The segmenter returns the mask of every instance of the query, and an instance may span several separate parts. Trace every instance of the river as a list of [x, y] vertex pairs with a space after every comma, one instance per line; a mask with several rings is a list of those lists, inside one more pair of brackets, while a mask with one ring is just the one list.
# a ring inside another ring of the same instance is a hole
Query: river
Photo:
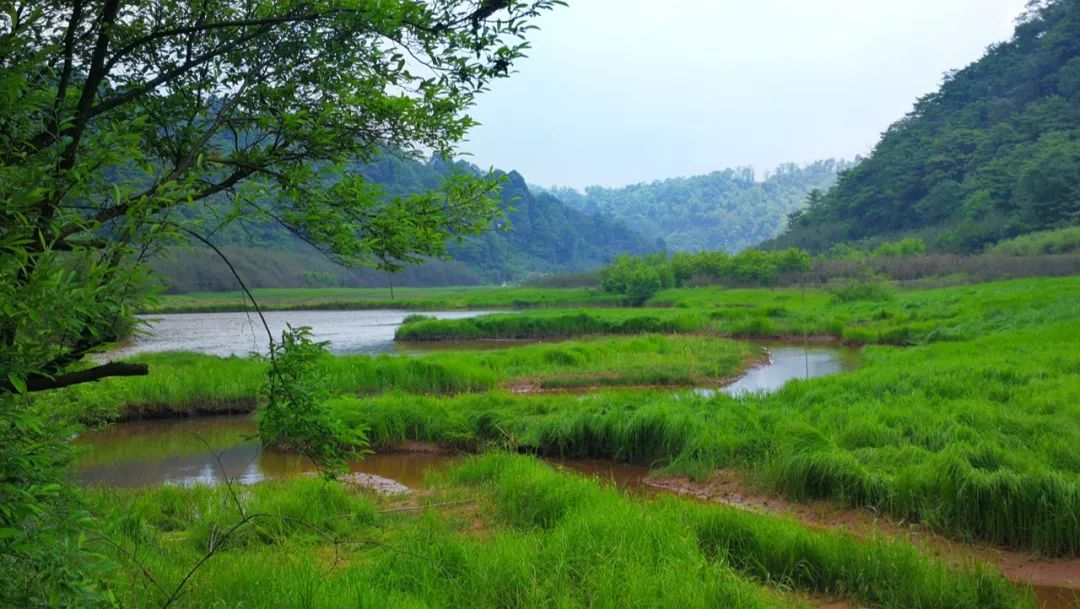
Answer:
[[[268, 337], [259, 317], [255, 313], [231, 312], [221, 313], [160, 314], [139, 316], [143, 323], [138, 334], [126, 345], [110, 353], [115, 358], [146, 352], [181, 351], [196, 352], [219, 356], [246, 355], [253, 352], [266, 353]], [[275, 311], [263, 313], [276, 340], [287, 325], [312, 327], [314, 340], [330, 342], [329, 351], [338, 354], [371, 354], [412, 352], [411, 347], [394, 344], [394, 332], [410, 312], [402, 310], [313, 311]], [[441, 319], [460, 319], [493, 313], [493, 311], [435, 311], [422, 314]]]

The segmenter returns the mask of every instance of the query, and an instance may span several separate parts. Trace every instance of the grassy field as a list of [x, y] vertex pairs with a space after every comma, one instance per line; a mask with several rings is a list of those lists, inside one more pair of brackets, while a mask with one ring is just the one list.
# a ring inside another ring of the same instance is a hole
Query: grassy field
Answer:
[[[334, 288], [254, 289], [253, 293], [263, 310], [356, 309], [454, 310], [459, 309], [490, 309], [589, 306], [614, 306], [619, 300], [617, 295], [607, 294], [592, 288], [549, 289], [525, 287], [466, 286], [462, 287], [396, 288], [392, 299], [388, 290], [372, 288]], [[241, 292], [206, 292], [162, 296], [144, 312], [160, 313], [244, 311], [250, 309], [250, 304]]]
[[709, 333], [742, 338], [792, 338], [815, 337], [838, 340], [853, 344], [886, 344], [909, 345], [940, 341], [966, 340], [994, 332], [1037, 326], [1048, 322], [1080, 319], [1080, 308], [1074, 296], [1080, 292], [1080, 277], [1017, 280], [928, 290], [847, 290], [836, 294], [818, 290], [727, 290], [719, 288], [691, 288], [668, 290], [656, 295], [645, 309], [542, 310], [510, 315], [493, 315], [457, 320], [426, 320], [404, 325], [397, 333], [398, 340], [419, 341], [504, 338], [555, 338], [593, 334], [621, 334], [648, 331], [658, 332]]
[[[89, 496], [104, 534], [88, 541], [121, 566], [111, 571], [110, 588], [122, 607], [160, 607], [175, 595], [174, 607], [317, 608], [393, 607], [444, 608], [726, 607], [747, 609], [814, 606], [808, 600], [826, 595], [884, 608], [1017, 609], [1034, 607], [1033, 600], [988, 571], [954, 569], [927, 558], [904, 543], [855, 539], [842, 534], [811, 531], [791, 521], [668, 498], [654, 501], [634, 500], [575, 475], [561, 474], [525, 456], [490, 455], [467, 462], [432, 491], [413, 501], [382, 499], [311, 479], [248, 486], [233, 502], [224, 489], [160, 487], [141, 491], [93, 490]], [[181, 589], [177, 586], [212, 546], [215, 552]]]
[[[644, 335], [519, 346], [495, 351], [445, 351], [413, 357], [352, 355], [324, 357], [319, 368], [323, 383], [332, 394], [376, 394], [391, 390], [421, 394], [447, 395], [521, 386], [537, 389], [633, 386], [710, 386], [732, 378], [763, 354], [745, 343], [711, 337]], [[49, 397], [92, 412], [121, 414], [122, 418], [135, 418], [251, 411], [257, 407], [269, 364], [263, 359], [234, 357], [222, 358], [191, 353], [148, 354], [131, 359], [149, 364], [152, 371], [149, 376], [110, 379], [91, 385], [74, 387]]]
[[[368, 429], [376, 443], [418, 439], [476, 447], [511, 439], [516, 446], [541, 453], [605, 457], [701, 475], [720, 467], [738, 467], [768, 487], [794, 499], [818, 497], [871, 508], [902, 518], [927, 522], [946, 534], [1055, 555], [1080, 555], [1080, 461], [1074, 448], [1080, 444], [1080, 305], [1075, 297], [1080, 281], [1073, 279], [1019, 281], [900, 294], [886, 301], [841, 303], [818, 297], [820, 319], [834, 317], [847, 323], [837, 335], [891, 340], [902, 335], [909, 347], [872, 346], [866, 349], [860, 369], [845, 375], [793, 382], [776, 394], [743, 398], [612, 394], [534, 398], [506, 394], [444, 398], [389, 394], [370, 399], [344, 398], [334, 404], [344, 418]], [[768, 292], [759, 308], [771, 307], [785, 294]], [[604, 320], [635, 313], [602, 311], [589, 314]], [[518, 316], [527, 319], [560, 319], [558, 313]], [[731, 299], [718, 305], [720, 311], [738, 310]], [[453, 327], [474, 328], [476, 322], [468, 320]]]
[[[917, 291], [854, 288], [836, 291], [684, 289], [659, 293], [648, 309], [605, 308], [537, 311], [456, 321], [417, 321], [402, 327], [401, 335], [412, 339], [555, 338], [593, 334], [635, 334], [481, 352], [436, 353], [416, 358], [366, 357], [328, 358], [325, 371], [332, 390], [351, 394], [331, 400], [330, 408], [347, 423], [364, 428], [379, 446], [420, 439], [472, 450], [500, 447], [549, 455], [602, 457], [704, 477], [719, 468], [735, 468], [753, 484], [794, 499], [822, 498], [929, 525], [948, 536], [1056, 556], [1080, 556], [1080, 353], [1080, 278], [1021, 280]], [[792, 382], [775, 394], [709, 398], [675, 391], [600, 391], [587, 394], [530, 395], [512, 392], [518, 382], [541, 387], [702, 384], [737, 372], [754, 353], [722, 337], [816, 337], [867, 344], [859, 370], [831, 377]], [[97, 403], [111, 391], [120, 405], [145, 403], [164, 410], [216, 397], [227, 403], [256, 396], [264, 362], [167, 355], [156, 366], [176, 373], [97, 384], [81, 399]]]

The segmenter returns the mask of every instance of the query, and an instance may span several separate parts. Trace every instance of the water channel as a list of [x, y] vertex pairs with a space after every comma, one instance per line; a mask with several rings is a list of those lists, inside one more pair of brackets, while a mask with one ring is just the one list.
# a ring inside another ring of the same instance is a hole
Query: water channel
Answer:
[[[75, 442], [85, 448], [79, 471], [84, 483], [123, 486], [139, 486], [163, 483], [184, 485], [220, 482], [224, 476], [247, 483], [284, 478], [308, 472], [311, 466], [292, 453], [263, 449], [254, 438], [255, 426], [250, 415], [124, 422], [84, 434]], [[370, 311], [302, 311], [272, 312], [265, 314], [272, 331], [279, 332], [286, 324], [312, 326], [316, 339], [329, 341], [333, 353], [422, 353], [441, 348], [487, 349], [505, 347], [507, 341], [479, 341], [464, 343], [395, 344], [393, 334], [407, 313], [399, 310]], [[218, 355], [243, 354], [258, 350], [267, 337], [257, 318], [244, 313], [165, 314], [148, 318], [147, 330], [114, 356], [146, 352], [183, 350]], [[773, 391], [792, 379], [818, 377], [855, 368], [859, 352], [841, 347], [765, 344], [770, 361], [746, 372], [740, 379], [725, 387], [694, 390], [704, 396], [720, 391], [733, 395], [761, 391]], [[422, 486], [425, 470], [446, 467], [454, 458], [435, 454], [395, 453], [370, 456], [350, 465], [354, 471], [390, 478], [412, 488]], [[566, 462], [565, 466], [614, 480], [624, 486], [637, 486], [647, 469], [599, 462]], [[459, 311], [424, 313], [441, 318], [462, 318], [488, 313]]]
[[[124, 422], [100, 431], [86, 432], [74, 441], [83, 451], [78, 472], [83, 484], [133, 487], [160, 484], [217, 484], [226, 477], [245, 483], [287, 478], [309, 472], [312, 465], [293, 453], [263, 448], [255, 438], [255, 423], [250, 415]], [[517, 341], [482, 341], [410, 344], [395, 343], [392, 336], [408, 312], [399, 310], [369, 311], [295, 311], [266, 313], [272, 332], [279, 333], [287, 325], [312, 327], [316, 340], [328, 340], [333, 353], [401, 354], [410, 355], [445, 349], [494, 349], [514, 345]], [[242, 355], [265, 350], [266, 334], [257, 318], [244, 313], [166, 314], [148, 317], [145, 332], [112, 356], [159, 351], [193, 351], [216, 355]], [[858, 365], [859, 351], [835, 346], [760, 343], [769, 354], [768, 362], [749, 370], [731, 384], [717, 388], [701, 388], [680, 392], [708, 397], [721, 392], [732, 396], [775, 391], [793, 379], [813, 378], [851, 370]], [[444, 470], [463, 457], [434, 452], [395, 452], [371, 455], [348, 465], [352, 471], [390, 479], [412, 489], [422, 488], [432, 473]], [[644, 483], [648, 468], [599, 460], [548, 459], [553, 465], [582, 473], [616, 485], [632, 493], [657, 492]], [[1074, 607], [1075, 590], [1056, 586], [1034, 586], [1042, 609]], [[424, 314], [446, 319], [472, 317], [490, 312], [453, 311]], [[1014, 580], [1024, 585], [1031, 581], [1021, 576]]]

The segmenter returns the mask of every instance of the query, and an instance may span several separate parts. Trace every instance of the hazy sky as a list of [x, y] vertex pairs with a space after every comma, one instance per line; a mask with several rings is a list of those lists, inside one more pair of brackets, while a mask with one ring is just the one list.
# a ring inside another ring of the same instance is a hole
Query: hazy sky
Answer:
[[916, 97], [935, 90], [944, 71], [974, 62], [990, 43], [1007, 39], [1026, 0], [570, 0], [570, 4], [540, 18], [528, 57], [517, 65], [518, 73], [494, 85], [479, 101], [472, 114], [481, 123], [462, 147], [477, 165], [519, 170], [529, 182], [542, 185], [617, 185], [707, 172], [729, 166], [752, 165], [761, 172], [782, 163], [867, 154], [885, 128], [909, 110]]

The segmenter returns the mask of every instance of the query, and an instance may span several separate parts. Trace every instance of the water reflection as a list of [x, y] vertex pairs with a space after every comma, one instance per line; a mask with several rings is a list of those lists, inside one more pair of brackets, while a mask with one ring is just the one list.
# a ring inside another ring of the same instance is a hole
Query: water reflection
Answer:
[[[83, 484], [134, 487], [165, 483], [178, 485], [215, 484], [223, 481], [224, 477], [244, 483], [286, 478], [314, 471], [312, 463], [294, 453], [263, 448], [254, 437], [256, 426], [251, 416], [237, 415], [162, 421], [145, 421], [116, 424], [105, 430], [85, 433], [75, 442], [86, 449], [78, 472]], [[371, 455], [349, 464], [350, 471], [372, 474], [393, 479], [414, 489], [422, 486], [426, 470], [443, 470], [455, 459], [451, 456], [435, 454], [394, 453]]]
[[[140, 315], [147, 324], [131, 344], [108, 354], [112, 357], [128, 356], [136, 353], [170, 351], [188, 351], [220, 356], [245, 355], [254, 352], [266, 353], [267, 337], [258, 315], [242, 312]], [[409, 312], [401, 310], [369, 310], [365, 311], [278, 311], [265, 313], [266, 320], [276, 339], [287, 325], [312, 327], [315, 341], [330, 341], [330, 351], [338, 354], [359, 353], [375, 354], [400, 352], [393, 339], [396, 330]], [[443, 319], [459, 319], [494, 313], [490, 311], [443, 311], [422, 313], [427, 316]]]
[[769, 352], [769, 363], [749, 370], [735, 382], [718, 389], [708, 388], [696, 389], [695, 393], [706, 397], [714, 395], [719, 392], [734, 396], [750, 393], [777, 391], [790, 380], [813, 378], [854, 370], [858, 366], [859, 350], [832, 346], [794, 346], [784, 343], [767, 343], [762, 346]]

